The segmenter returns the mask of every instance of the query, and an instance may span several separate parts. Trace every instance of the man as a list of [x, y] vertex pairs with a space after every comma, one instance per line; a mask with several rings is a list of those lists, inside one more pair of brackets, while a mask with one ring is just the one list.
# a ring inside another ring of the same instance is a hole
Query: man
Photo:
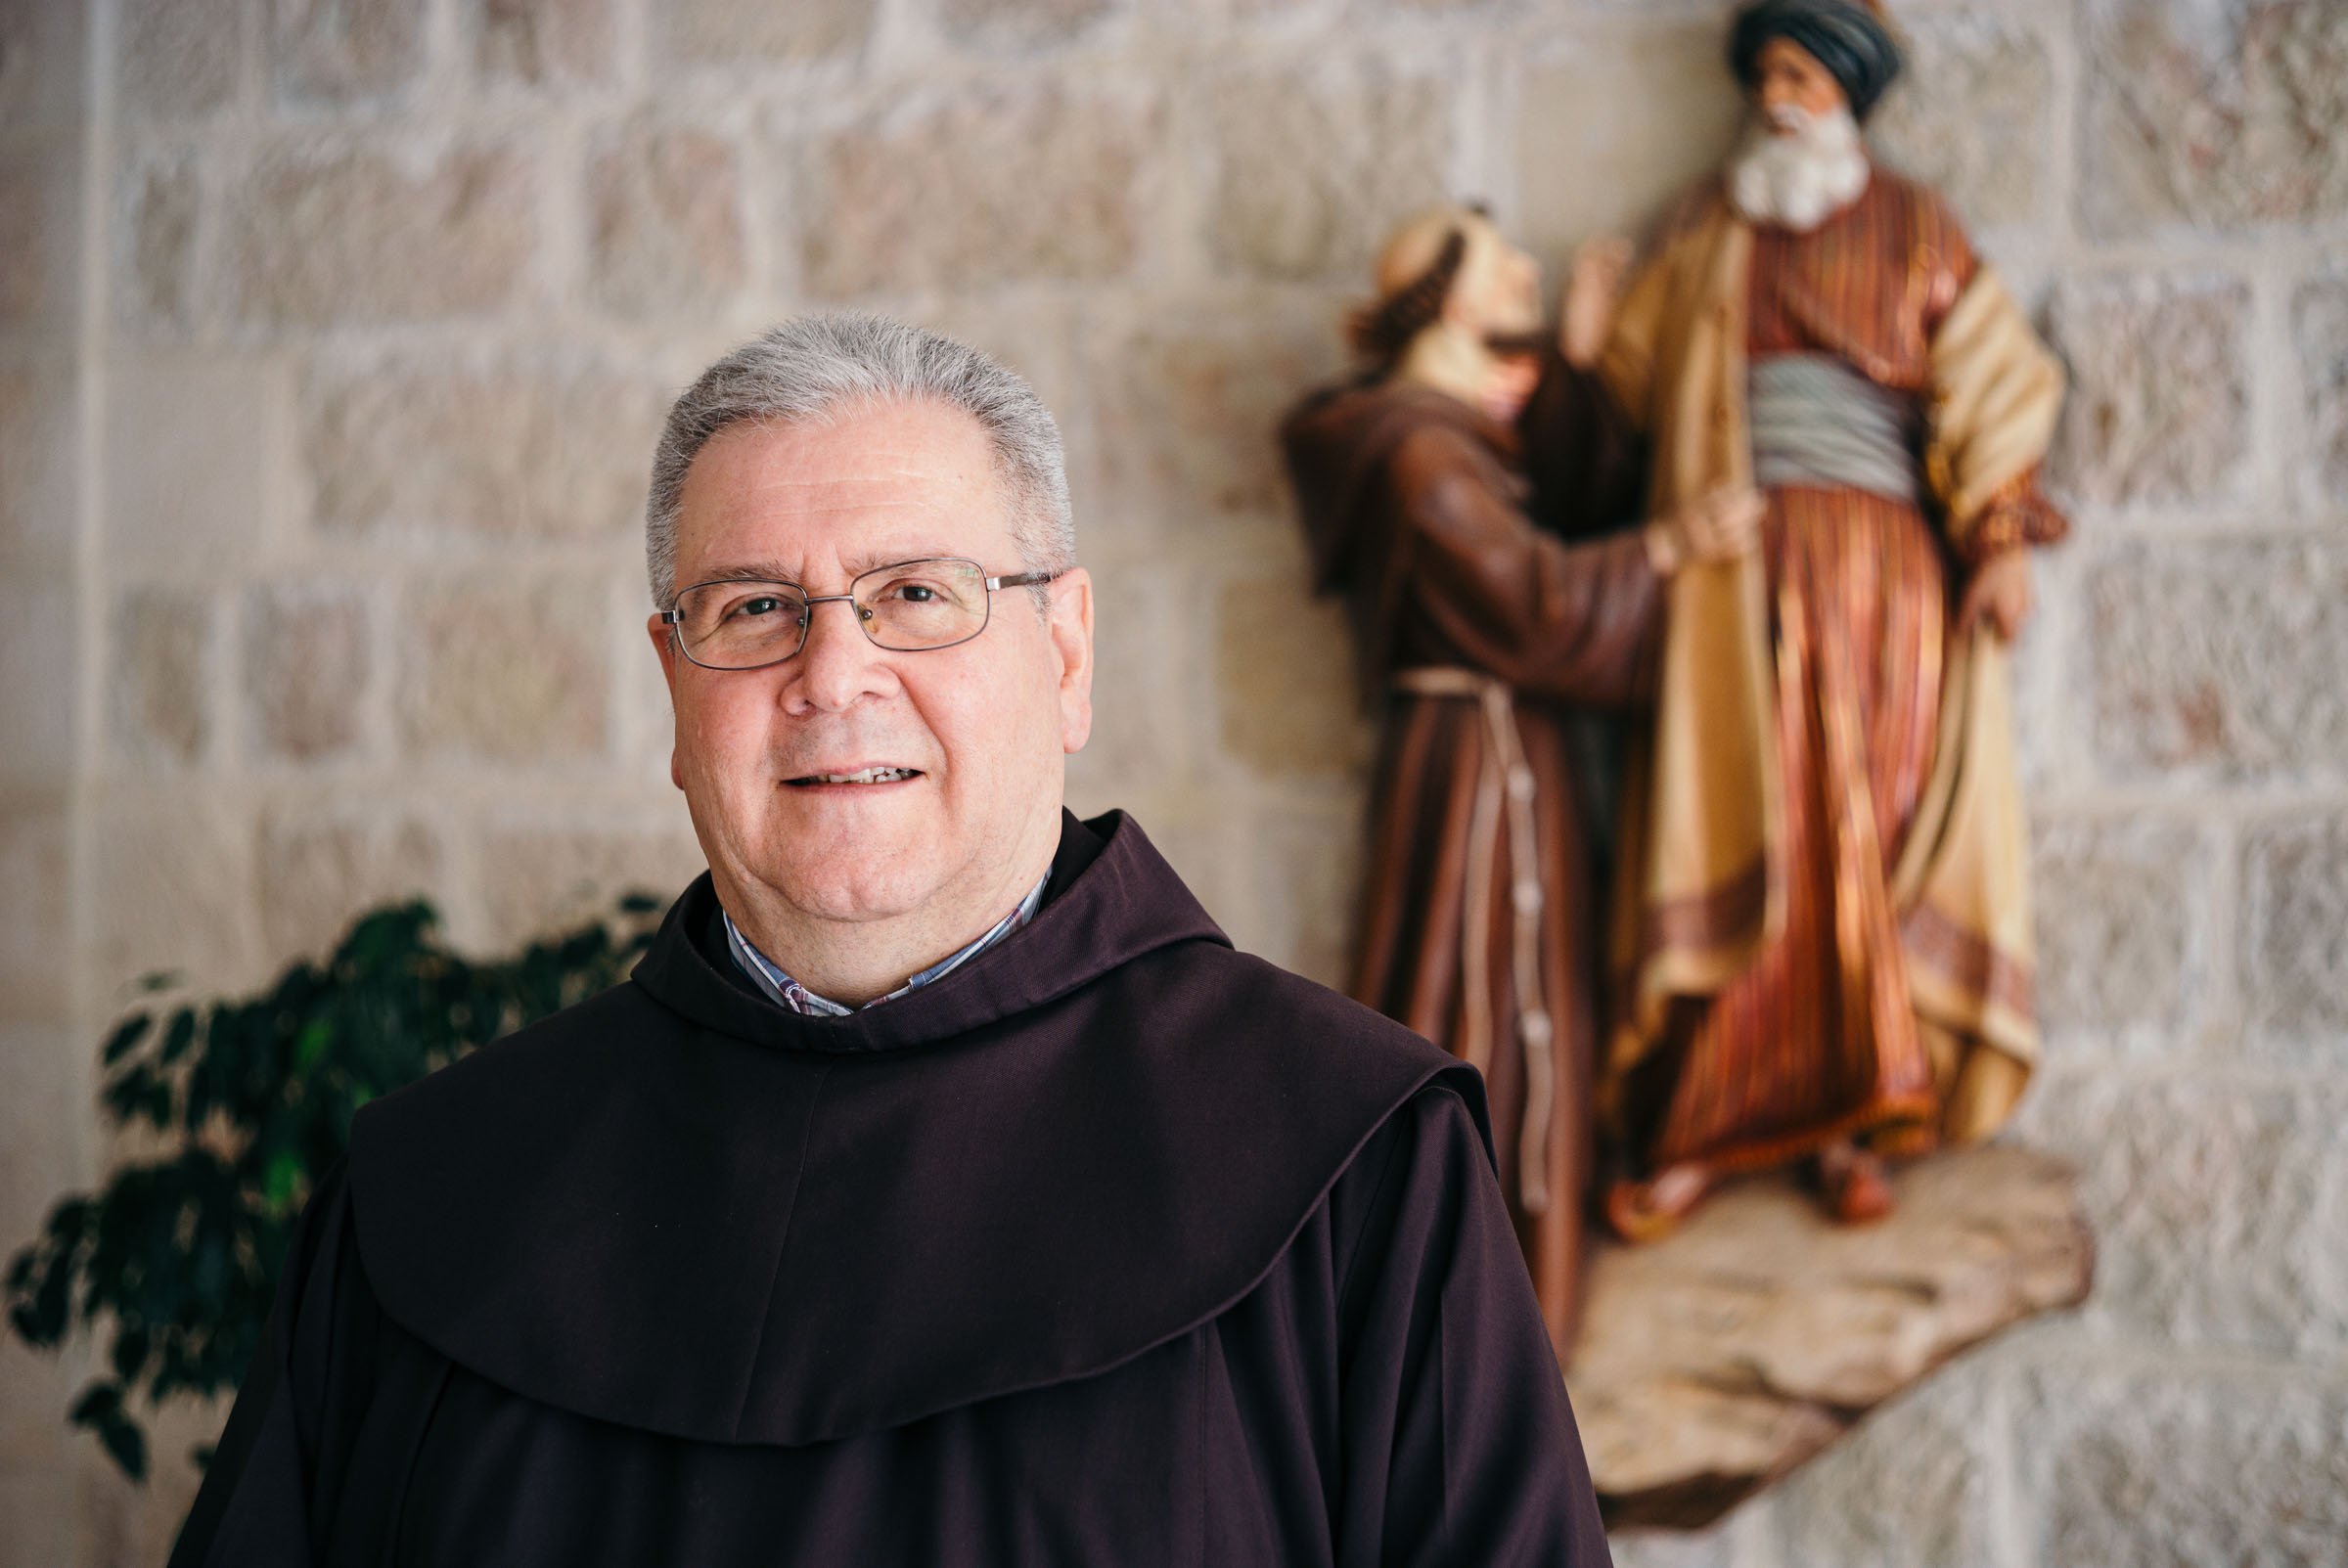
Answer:
[[1636, 531], [1572, 546], [1535, 526], [1514, 426], [1540, 361], [1513, 349], [1542, 331], [1539, 266], [1475, 208], [1442, 207], [1406, 222], [1377, 258], [1376, 302], [1355, 321], [1356, 345], [1371, 364], [1362, 380], [1308, 397], [1281, 430], [1321, 590], [1346, 592], [1368, 679], [1384, 692], [1385, 728], [1373, 797], [1369, 862], [1351, 994], [1477, 1066], [1487, 1081], [1505, 1192], [1558, 1359], [1569, 1357], [1578, 1315], [1596, 1019], [1590, 861], [1567, 705], [1619, 706], [1645, 700], [1651, 687], [1663, 582], [1684, 560], [1725, 560], [1757, 539], [1758, 496], [1727, 492]]
[[1057, 427], [1024, 382], [969, 349], [900, 324], [854, 316], [792, 323], [720, 360], [674, 407], [648, 504], [655, 644], [676, 711], [673, 768], [710, 865], [672, 909], [633, 980], [366, 1107], [304, 1215], [267, 1336], [173, 1558], [181, 1567], [376, 1562], [543, 1564], [1603, 1563], [1605, 1550], [1571, 1417], [1507, 1227], [1473, 1075], [1377, 1014], [1234, 951], [1129, 819], [1066, 817], [1061, 769], [1089, 730], [1093, 598], [1073, 546]]
[[[2062, 388], [2059, 370], [1935, 194], [1870, 164], [1857, 128], [1901, 65], [1895, 41], [1875, 9], [1850, 0], [1759, 0], [1737, 15], [1729, 52], [1756, 123], [1722, 179], [1699, 189], [1668, 225], [1586, 378], [1561, 377], [1536, 400], [1545, 441], [1645, 453], [1650, 506], [1753, 478], [1770, 497], [1759, 558], [1687, 572], [1672, 584], [1656, 719], [1626, 788], [1625, 856], [1611, 948], [1622, 1011], [1601, 1087], [1632, 1167], [1607, 1195], [1612, 1224], [1634, 1239], [1663, 1233], [1725, 1173], [1807, 1160], [1834, 1216], [1863, 1222], [1892, 1204], [1881, 1157], [1987, 1135], [2014, 1105], [2034, 1054], [2025, 829], [2015, 781], [2004, 649], [2030, 607], [2026, 546], [2053, 543], [2067, 526], [2036, 485]], [[1578, 265], [1572, 315], [1606, 316], [1622, 251], [1603, 246]]]

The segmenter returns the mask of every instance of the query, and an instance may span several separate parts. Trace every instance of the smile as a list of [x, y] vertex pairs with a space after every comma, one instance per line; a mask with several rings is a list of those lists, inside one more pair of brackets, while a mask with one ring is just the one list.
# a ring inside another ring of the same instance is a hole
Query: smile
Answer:
[[791, 779], [787, 782], [794, 786], [827, 785], [857, 785], [898, 783], [921, 777], [920, 770], [897, 767], [872, 767], [848, 773], [818, 773]]

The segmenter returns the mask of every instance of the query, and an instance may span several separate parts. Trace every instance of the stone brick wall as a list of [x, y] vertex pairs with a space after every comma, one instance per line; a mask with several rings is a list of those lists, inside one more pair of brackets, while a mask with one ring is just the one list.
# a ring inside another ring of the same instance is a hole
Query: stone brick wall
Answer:
[[[677, 886], [696, 855], [663, 765], [665, 699], [645, 646], [636, 506], [662, 399], [714, 351], [790, 310], [855, 301], [963, 333], [1031, 374], [1066, 424], [1085, 556], [1102, 585], [1101, 727], [1070, 778], [1080, 807], [1132, 806], [1241, 941], [1326, 978], [1339, 972], [1368, 744], [1335, 613], [1299, 602], [1302, 560], [1268, 437], [1284, 403], [1341, 365], [1333, 325], [1388, 223], [1442, 194], [1482, 194], [1554, 263], [1595, 227], [1632, 225], [1726, 146], [1735, 111], [1717, 63], [1721, 0], [0, 0], [0, 1240], [27, 1235], [47, 1196], [102, 1168], [89, 1058], [134, 973], [167, 964], [210, 988], [248, 983], [383, 895], [427, 891], [468, 943], [503, 943], [631, 882]], [[1940, 181], [2039, 312], [2077, 379], [2054, 468], [2078, 536], [2048, 560], [2022, 661], [2051, 1057], [2021, 1131], [2083, 1163], [2105, 1249], [2091, 1308], [1961, 1363], [1708, 1538], [1622, 1542], [1623, 1562], [1691, 1568], [2336, 1562], [2348, 1527], [2348, 1166], [2333, 1138], [2348, 1102], [2348, 11], [2330, 0], [1903, 0], [1920, 67], [1878, 123], [1892, 157]], [[57, 1419], [78, 1372], [0, 1348], [0, 1564], [157, 1563], [189, 1493], [180, 1470], [135, 1498]], [[166, 1456], [204, 1432], [192, 1416], [159, 1435]]]

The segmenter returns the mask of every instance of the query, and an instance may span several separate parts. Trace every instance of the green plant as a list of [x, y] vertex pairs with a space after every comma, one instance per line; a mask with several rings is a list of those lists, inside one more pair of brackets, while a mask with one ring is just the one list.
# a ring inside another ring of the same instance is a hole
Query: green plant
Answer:
[[[616, 916], [534, 943], [509, 959], [470, 962], [442, 944], [434, 912], [422, 901], [386, 907], [360, 917], [324, 963], [300, 961], [253, 997], [141, 1008], [117, 1023], [102, 1047], [104, 1117], [159, 1151], [116, 1168], [102, 1190], [59, 1200], [38, 1236], [14, 1256], [5, 1278], [9, 1324], [27, 1345], [54, 1352], [75, 1331], [108, 1332], [110, 1372], [84, 1387], [69, 1410], [70, 1422], [93, 1431], [128, 1477], [144, 1480], [147, 1443], [129, 1401], [210, 1396], [240, 1380], [258, 1345], [294, 1223], [317, 1179], [344, 1150], [356, 1109], [493, 1039], [619, 982], [649, 943], [655, 901], [636, 894], [619, 900]], [[173, 977], [156, 974], [139, 982], [150, 996], [169, 989]]]

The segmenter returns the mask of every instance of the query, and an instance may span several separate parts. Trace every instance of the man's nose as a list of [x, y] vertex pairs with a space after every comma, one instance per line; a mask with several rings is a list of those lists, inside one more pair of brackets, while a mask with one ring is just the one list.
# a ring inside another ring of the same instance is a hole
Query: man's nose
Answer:
[[787, 667], [790, 671], [784, 690], [785, 704], [793, 710], [839, 711], [880, 691], [886, 678], [880, 651], [865, 635], [859, 608], [852, 600], [826, 598], [809, 603], [806, 640]]

